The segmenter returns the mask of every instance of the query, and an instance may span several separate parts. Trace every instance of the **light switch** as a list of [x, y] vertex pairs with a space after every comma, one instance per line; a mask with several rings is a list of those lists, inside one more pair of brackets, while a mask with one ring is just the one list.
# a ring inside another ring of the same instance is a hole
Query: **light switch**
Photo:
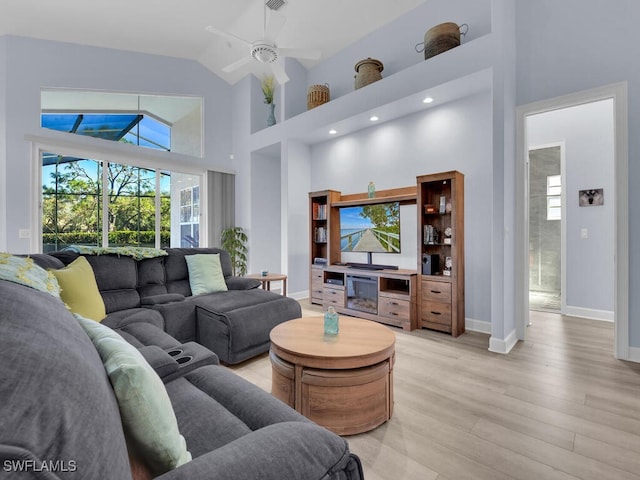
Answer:
[[581, 231], [581, 239], [588, 239], [588, 229], [586, 228], [582, 228]]

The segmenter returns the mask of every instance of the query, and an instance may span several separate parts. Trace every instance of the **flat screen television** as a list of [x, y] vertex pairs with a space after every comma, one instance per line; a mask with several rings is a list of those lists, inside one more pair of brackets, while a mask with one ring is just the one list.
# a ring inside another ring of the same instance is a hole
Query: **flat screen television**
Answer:
[[360, 206], [346, 207], [340, 207], [340, 252], [392, 253], [401, 253], [400, 236], [400, 204], [396, 202]]

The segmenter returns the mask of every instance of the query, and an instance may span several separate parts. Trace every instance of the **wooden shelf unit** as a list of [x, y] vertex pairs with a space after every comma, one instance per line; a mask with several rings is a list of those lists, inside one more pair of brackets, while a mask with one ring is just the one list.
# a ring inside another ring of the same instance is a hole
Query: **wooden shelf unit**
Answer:
[[[323, 290], [322, 304], [325, 309], [332, 305], [337, 312], [371, 320], [411, 330], [418, 328], [417, 315], [417, 273], [412, 270], [373, 270], [353, 268], [335, 265], [321, 269]], [[354, 295], [353, 286], [348, 283], [351, 277], [366, 278], [375, 283], [375, 308], [370, 311], [364, 311], [350, 306], [350, 296]]]
[[[400, 204], [416, 204], [416, 185], [400, 188], [375, 191], [375, 197], [369, 198], [368, 192], [362, 193], [343, 195], [338, 191], [332, 190], [309, 192], [310, 244], [310, 300], [312, 304], [323, 304], [323, 267], [340, 263], [341, 259], [340, 246], [340, 220], [339, 207], [370, 205], [392, 202], [400, 202]], [[326, 259], [326, 265], [322, 266], [315, 263], [316, 258]]]
[[[419, 295], [418, 310], [419, 326], [450, 333], [455, 337], [464, 332], [465, 327], [464, 280], [464, 175], [456, 171], [418, 176], [417, 181]], [[429, 274], [427, 265], [436, 265], [436, 262], [425, 261], [425, 256], [433, 256], [437, 258], [438, 269], [433, 268]], [[429, 233], [430, 227], [434, 233], [433, 241]], [[439, 206], [444, 196], [443, 209]], [[450, 237], [444, 234], [450, 229]], [[450, 259], [450, 267], [447, 267], [447, 259]]]
[[[312, 266], [310, 274], [310, 293], [311, 303], [322, 304], [322, 271], [321, 267], [314, 266], [314, 260], [320, 258], [326, 260], [327, 265], [340, 261], [339, 240], [339, 214], [336, 209], [331, 208], [332, 203], [340, 199], [340, 192], [328, 190], [309, 193], [310, 243], [310, 259]], [[335, 234], [334, 231], [338, 233], [337, 238]]]

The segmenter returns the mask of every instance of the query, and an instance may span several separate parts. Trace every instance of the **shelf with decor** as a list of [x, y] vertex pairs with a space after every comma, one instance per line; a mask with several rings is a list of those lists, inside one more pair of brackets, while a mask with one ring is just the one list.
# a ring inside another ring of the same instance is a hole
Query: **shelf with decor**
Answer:
[[263, 128], [252, 133], [249, 138], [249, 151], [257, 151], [287, 139], [296, 139], [311, 144], [326, 140], [329, 128], [335, 128], [342, 136], [370, 127], [369, 117], [374, 112], [386, 121], [410, 115], [424, 108], [423, 98], [428, 95], [438, 99], [438, 103], [444, 103], [483, 91], [489, 91], [492, 87], [492, 71], [497, 39], [493, 33], [488, 33], [427, 60], [418, 60], [413, 64], [363, 88], [348, 92], [316, 108], [298, 113], [268, 128]]
[[419, 276], [420, 301], [418, 305], [420, 326], [449, 333], [456, 336], [464, 332], [465, 326], [464, 299], [464, 174], [455, 171], [418, 176], [417, 181]]

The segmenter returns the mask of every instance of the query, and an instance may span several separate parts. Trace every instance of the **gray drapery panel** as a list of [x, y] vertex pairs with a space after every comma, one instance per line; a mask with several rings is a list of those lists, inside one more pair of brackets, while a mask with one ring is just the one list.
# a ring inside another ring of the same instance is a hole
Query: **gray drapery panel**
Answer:
[[231, 174], [213, 171], [207, 171], [208, 201], [208, 226], [209, 232], [208, 242], [209, 246], [220, 246], [220, 239], [222, 231], [226, 228], [235, 226], [235, 175]]

